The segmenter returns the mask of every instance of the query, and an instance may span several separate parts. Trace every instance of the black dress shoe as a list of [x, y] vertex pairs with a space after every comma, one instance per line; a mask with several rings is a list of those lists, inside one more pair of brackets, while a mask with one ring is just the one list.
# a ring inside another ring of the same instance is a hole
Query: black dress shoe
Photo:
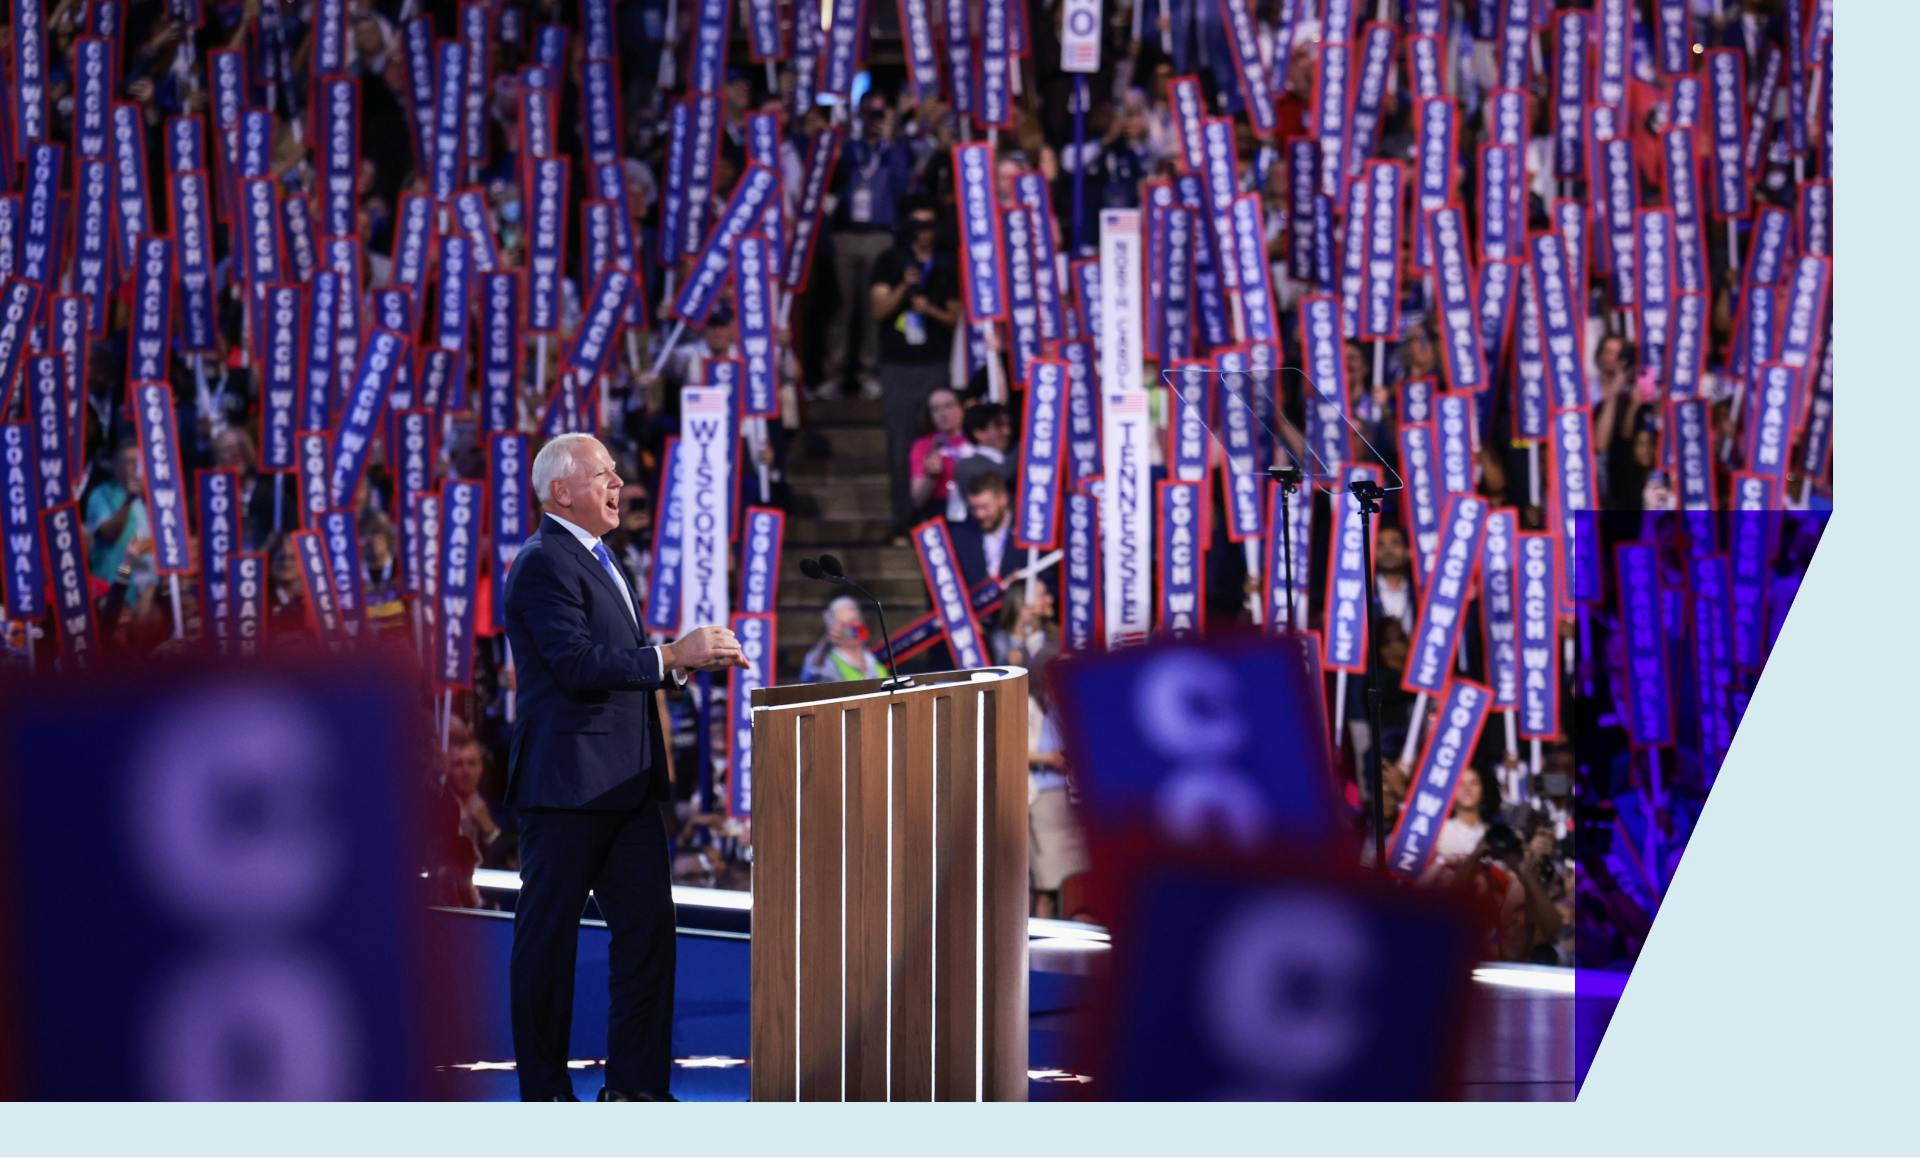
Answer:
[[604, 1086], [599, 1092], [596, 1100], [600, 1102], [675, 1102], [678, 1100], [669, 1093], [656, 1094], [652, 1093], [620, 1090]]

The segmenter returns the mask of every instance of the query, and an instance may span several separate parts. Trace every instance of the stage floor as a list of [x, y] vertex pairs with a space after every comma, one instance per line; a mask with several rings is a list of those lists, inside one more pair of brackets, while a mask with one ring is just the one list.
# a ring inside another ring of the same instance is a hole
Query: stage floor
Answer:
[[[1556, 1101], [1575, 1097], [1577, 1049], [1593, 1049], [1619, 995], [1619, 985], [1594, 985], [1584, 978], [1576, 999], [1573, 971], [1529, 966], [1484, 966], [1475, 971], [1475, 1002], [1463, 1063], [1460, 1096], [1470, 1100]], [[672, 1091], [682, 1101], [743, 1101], [749, 1099], [748, 951], [745, 896], [676, 889], [680, 917], [674, 1026], [675, 1066]], [[1105, 952], [1104, 934], [1062, 922], [1035, 922], [1030, 947], [1029, 1097], [1037, 1101], [1098, 1095], [1098, 1075], [1071, 1073], [1071, 1045], [1087, 976], [1099, 968]], [[469, 1024], [446, 1071], [464, 1100], [514, 1100], [517, 1095], [505, 996], [512, 927], [510, 913], [435, 909], [434, 919], [450, 922], [479, 992], [499, 998], [478, 1003], [484, 1014]], [[608, 936], [604, 923], [582, 920], [573, 1031], [574, 1087], [581, 1100], [592, 1100], [603, 1083]]]

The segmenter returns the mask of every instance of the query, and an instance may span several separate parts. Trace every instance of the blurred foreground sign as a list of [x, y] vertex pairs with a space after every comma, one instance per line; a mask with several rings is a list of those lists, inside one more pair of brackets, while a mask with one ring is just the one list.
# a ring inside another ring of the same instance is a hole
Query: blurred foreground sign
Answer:
[[1102, 871], [1099, 843], [1121, 835], [1149, 832], [1187, 846], [1223, 841], [1238, 849], [1313, 846], [1345, 847], [1343, 822], [1329, 755], [1320, 679], [1310, 636], [1272, 635], [1153, 645], [1071, 660], [1054, 668], [1052, 678], [1085, 806], [1084, 817]]
[[1178, 856], [1140, 849], [1121, 892], [1111, 898], [1112, 974], [1089, 1017], [1083, 1071], [1097, 1076], [1087, 1095], [1103, 1100], [1426, 1100], [1452, 1096], [1469, 995], [1474, 926], [1446, 897], [1395, 887], [1376, 876], [1350, 876], [1271, 861]]
[[431, 1042], [460, 999], [454, 982], [464, 971], [429, 944], [421, 869], [433, 860], [422, 837], [428, 749], [414, 742], [417, 697], [398, 676], [362, 663], [300, 669], [178, 664], [137, 673], [19, 682], [0, 688], [0, 1097], [35, 1099], [283, 1100], [388, 1099], [434, 1097]]

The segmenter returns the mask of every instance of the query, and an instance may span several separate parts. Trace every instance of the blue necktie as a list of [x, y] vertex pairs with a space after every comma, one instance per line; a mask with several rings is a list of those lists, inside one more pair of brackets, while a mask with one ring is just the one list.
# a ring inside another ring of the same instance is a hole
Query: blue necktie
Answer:
[[592, 549], [592, 553], [598, 558], [619, 592], [631, 615], [634, 611], [624, 580], [610, 552], [603, 542], [597, 542]]

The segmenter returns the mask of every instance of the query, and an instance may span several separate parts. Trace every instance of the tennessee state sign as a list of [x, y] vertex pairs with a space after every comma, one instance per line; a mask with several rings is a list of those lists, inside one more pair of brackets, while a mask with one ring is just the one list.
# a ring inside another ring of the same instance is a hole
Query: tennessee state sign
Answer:
[[1153, 495], [1150, 474], [1150, 446], [1152, 430], [1146, 395], [1143, 391], [1108, 391], [1102, 402], [1105, 429], [1104, 494], [1100, 521], [1104, 537], [1104, 576], [1106, 645], [1111, 648], [1143, 641], [1150, 630], [1153, 607], [1151, 548]]

